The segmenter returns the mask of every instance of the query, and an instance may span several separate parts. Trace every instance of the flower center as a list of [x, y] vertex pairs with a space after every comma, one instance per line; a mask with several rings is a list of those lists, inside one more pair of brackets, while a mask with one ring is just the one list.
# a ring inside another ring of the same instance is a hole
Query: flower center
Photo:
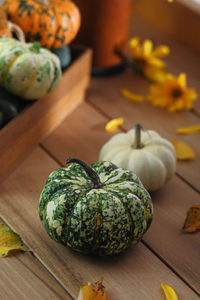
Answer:
[[144, 70], [144, 69], [146, 65], [146, 60], [143, 58], [135, 58], [133, 62], [135, 69], [138, 71]]
[[181, 97], [183, 93], [182, 90], [181, 90], [177, 88], [175, 89], [173, 89], [172, 92], [172, 97], [176, 99], [176, 98], [180, 98]]

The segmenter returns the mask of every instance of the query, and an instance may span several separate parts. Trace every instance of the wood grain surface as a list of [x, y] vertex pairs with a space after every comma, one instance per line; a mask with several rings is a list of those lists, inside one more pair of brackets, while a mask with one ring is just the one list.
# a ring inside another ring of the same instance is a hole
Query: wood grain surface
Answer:
[[68, 300], [72, 299], [62, 287], [58, 284], [50, 273], [43, 268], [38, 261], [29, 253], [19, 253], [13, 252], [13, 254], [9, 254], [9, 256], [0, 260], [0, 299], [5, 300], [10, 300], [19, 299], [21, 300], [32, 299], [36, 300], [51, 299], [59, 300], [64, 299]]
[[107, 78], [101, 78], [93, 79], [89, 95], [89, 103], [91, 103], [98, 109], [111, 119], [117, 117], [123, 117], [125, 121], [123, 127], [127, 130], [133, 128], [136, 123], [140, 123], [144, 129], [152, 129], [157, 131], [165, 138], [173, 140], [180, 140], [188, 144], [193, 147], [197, 155], [195, 160], [188, 162], [178, 162], [177, 167], [177, 171], [183, 178], [200, 191], [200, 140], [197, 135], [177, 135], [176, 130], [177, 128], [195, 124], [199, 124], [200, 120], [199, 118], [190, 112], [182, 112], [170, 113], [162, 109], [154, 107], [147, 103], [134, 103], [127, 100], [120, 94], [120, 89], [125, 88], [136, 93], [143, 94], [147, 91], [148, 85], [146, 81], [134, 73], [130, 70], [128, 70], [122, 74]]
[[67, 115], [71, 113], [83, 100], [90, 81], [91, 50], [85, 50], [72, 64], [64, 73], [59, 87], [49, 95], [42, 98], [35, 102], [16, 117], [6, 126], [0, 131], [0, 181], [4, 179], [24, 158], [36, 145], [59, 125]]
[[[171, 73], [177, 76], [181, 72], [185, 72], [187, 75], [188, 88], [195, 88], [200, 97], [200, 87], [199, 83], [200, 73], [200, 60], [199, 51], [197, 52], [192, 51], [189, 47], [185, 46], [184, 43], [179, 42], [172, 37], [172, 35], [164, 33], [152, 24], [148, 22], [143, 18], [139, 17], [137, 14], [133, 14], [131, 21], [130, 32], [130, 37], [135, 36], [139, 36], [142, 42], [145, 39], [152, 39], [155, 46], [164, 44], [170, 46], [170, 54], [163, 59], [167, 64], [167, 70]], [[200, 114], [200, 101], [199, 97], [194, 103], [194, 110]], [[199, 32], [196, 36], [192, 30], [191, 34], [199, 44], [200, 34]], [[147, 2], [149, 0], [143, 0]], [[200, 16], [199, 21], [200, 23]], [[133, 87], [134, 89], [134, 82]]]
[[[130, 70], [125, 72], [111, 77], [93, 79], [88, 97], [88, 101], [83, 103], [66, 118], [57, 129], [46, 138], [39, 147], [32, 148], [32, 153], [0, 185], [0, 217], [13, 229], [20, 234], [25, 243], [30, 247], [31, 253], [21, 253], [16, 256], [12, 255], [0, 260], [0, 299], [6, 300], [25, 299], [76, 299], [81, 285], [96, 281], [103, 276], [109, 300], [161, 300], [165, 299], [160, 287], [161, 282], [164, 281], [175, 289], [179, 300], [197, 300], [200, 296], [200, 262], [199, 258], [200, 248], [199, 232], [192, 234], [183, 233], [182, 228], [187, 211], [191, 205], [199, 203], [200, 199], [200, 145], [199, 134], [177, 136], [175, 132], [177, 128], [200, 123], [200, 110], [199, 99], [195, 105], [195, 110], [191, 112], [182, 112], [171, 114], [163, 110], [153, 107], [147, 103], [135, 104], [124, 99], [120, 94], [120, 89], [125, 88], [137, 93], [147, 93], [149, 83]], [[192, 161], [184, 162], [178, 162], [177, 173], [168, 184], [156, 192], [152, 193], [154, 208], [154, 217], [152, 225], [141, 243], [134, 247], [115, 257], [103, 258], [80, 254], [50, 239], [40, 221], [38, 214], [38, 205], [40, 194], [50, 172], [64, 164], [69, 156], [77, 157], [89, 163], [98, 160], [98, 154], [102, 146], [115, 133], [107, 133], [104, 128], [107, 121], [115, 117], [124, 117], [125, 123], [118, 131], [125, 131], [131, 129], [136, 123], [140, 122], [144, 129], [156, 129], [164, 138], [184, 141], [193, 147], [198, 156]], [[198, 83], [199, 79], [198, 57], [168, 36], [164, 34], [139, 18], [135, 17], [132, 24], [131, 34], [138, 35], [144, 38], [151, 38], [157, 43], [169, 44], [172, 50], [171, 54], [167, 60], [171, 70], [177, 74], [182, 71], [187, 71], [189, 85], [200, 91]], [[5, 151], [1, 167], [6, 165], [12, 157], [13, 147], [8, 143], [2, 147]], [[77, 85], [74, 99], [82, 96], [81, 92]], [[52, 116], [58, 118], [59, 116], [52, 106]], [[40, 133], [44, 130], [41, 123], [37, 128]], [[74, 83], [74, 76], [66, 84]], [[25, 134], [27, 138], [32, 131], [28, 130]], [[44, 115], [45, 121], [52, 122], [48, 118]], [[65, 94], [65, 86], [61, 92]], [[72, 101], [71, 111], [74, 108]]]
[[38, 214], [38, 202], [40, 193], [48, 175], [51, 171], [59, 166], [41, 149], [37, 148], [24, 162], [23, 164], [12, 173], [6, 181], [1, 184], [0, 189], [1, 213], [5, 221], [13, 227], [20, 235], [36, 256], [75, 299], [81, 284], [97, 280], [103, 276], [104, 278], [104, 283], [108, 290], [109, 300], [113, 300], [164, 299], [160, 287], [161, 280], [173, 286], [182, 300], [186, 299], [197, 300], [198, 296], [180, 279], [148, 249], [141, 243], [118, 256], [110, 258], [103, 258], [81, 255], [50, 239], [40, 222]]
[[[152, 226], [156, 230], [150, 230], [146, 235], [144, 240], [147, 241], [148, 245], [153, 249], [188, 282], [200, 293], [200, 262], [199, 257], [200, 241], [198, 233], [191, 236], [183, 233], [182, 228], [186, 216], [186, 212], [194, 203], [199, 203], [200, 199], [199, 194], [193, 190], [175, 175], [172, 180], [164, 187], [158, 191], [152, 194], [153, 201], [155, 208], [154, 220]], [[107, 118], [91, 108], [88, 104], [84, 103], [77, 108], [75, 112], [64, 121], [59, 128], [52, 133], [43, 143], [44, 148], [63, 165], [64, 165], [67, 156], [74, 156], [91, 163], [97, 160], [100, 148], [105, 142], [109, 138], [114, 134], [107, 133], [104, 128]], [[84, 126], [78, 126], [77, 119], [79, 123], [84, 124]], [[93, 117], [88, 119], [88, 115]], [[80, 145], [77, 147], [74, 145]]]

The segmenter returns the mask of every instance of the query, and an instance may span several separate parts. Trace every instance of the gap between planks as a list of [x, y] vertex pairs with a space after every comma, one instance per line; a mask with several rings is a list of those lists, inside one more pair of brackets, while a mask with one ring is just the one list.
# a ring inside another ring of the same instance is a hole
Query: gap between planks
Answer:
[[[152, 255], [153, 254], [166, 266], [181, 280], [197, 295], [200, 296], [200, 293], [191, 285], [174, 269], [172, 265], [171, 265], [160, 255], [154, 250], [152, 248], [148, 243], [143, 240], [142, 239], [142, 244], [151, 251]], [[42, 144], [39, 144], [40, 148], [49, 156], [61, 167], [65, 167], [65, 165], [61, 163], [61, 161], [54, 155]], [[87, 101], [87, 104], [92, 107], [95, 111], [103, 116], [107, 119], [111, 119], [111, 117], [94, 104], [89, 101]], [[175, 175], [191, 188], [196, 192], [199, 194], [198, 190], [194, 187], [178, 174]], [[128, 131], [120, 125], [119, 129], [124, 132]], [[41, 263], [43, 263], [42, 260]], [[54, 276], [53, 273], [52, 276]]]
[[[152, 248], [149, 244], [142, 239], [141, 241], [144, 246], [154, 255], [169, 269], [181, 280], [198, 296], [200, 296], [200, 293], [187, 282], [172, 266], [160, 255], [154, 250]], [[49, 152], [47, 148], [40, 144], [39, 146], [40, 146], [45, 153], [49, 156], [61, 167], [65, 166], [53, 155], [53, 154]], [[54, 274], [49, 271], [50, 272], [53, 277], [54, 275]], [[59, 282], [59, 279], [56, 278], [57, 281]], [[43, 262], [39, 260], [42, 264], [43, 264]], [[62, 282], [60, 282], [61, 286], [62, 284]], [[71, 298], [74, 300], [77, 300], [73, 298]], [[106, 115], [104, 114], [103, 114], [104, 116]], [[122, 130], [125, 131], [125, 129]], [[184, 179], [183, 181], [185, 182]], [[46, 268], [45, 265], [44, 267]], [[92, 104], [91, 106], [93, 106]]]
[[[76, 300], [70, 293], [66, 288], [54, 275], [54, 274], [49, 271], [49, 270], [43, 263], [35, 254], [32, 250], [30, 250], [26, 252], [27, 254], [32, 256], [36, 262], [38, 264], [49, 274], [64, 291], [71, 300]], [[60, 299], [62, 300], [66, 299], [62, 297], [55, 291], [57, 290], [52, 289], [52, 288], [47, 282], [42, 279], [44, 278], [39, 277], [37, 273], [36, 273], [26, 264], [24, 262], [20, 257], [17, 257], [21, 264], [23, 264], [25, 268], [29, 270], [35, 276], [49, 289]], [[10, 226], [5, 219], [1, 216], [0, 217], [0, 222], [2, 223], [13, 230], [15, 233], [15, 229]], [[27, 244], [27, 248], [29, 248]]]
[[[88, 100], [87, 103], [94, 109], [99, 113], [109, 120], [113, 118], [108, 114], [105, 113], [101, 108], [97, 106], [92, 102], [91, 103], [89, 98], [86, 100]], [[186, 184], [196, 192], [199, 194], [200, 194], [200, 191], [194, 186], [190, 183], [182, 176], [178, 173], [176, 171], [175, 175]], [[119, 126], [119, 129], [124, 132], [128, 132], [127, 131], [123, 126]], [[194, 114], [196, 115], [196, 111]], [[200, 114], [198, 117], [200, 118]]]

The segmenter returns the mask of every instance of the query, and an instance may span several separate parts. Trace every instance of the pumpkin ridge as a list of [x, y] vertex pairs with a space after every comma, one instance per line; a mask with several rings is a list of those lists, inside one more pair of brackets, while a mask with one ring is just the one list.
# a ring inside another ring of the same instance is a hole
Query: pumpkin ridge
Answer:
[[9, 64], [6, 72], [3, 79], [4, 84], [7, 79], [7, 77], [14, 64], [18, 61], [17, 60], [21, 58], [22, 55], [23, 57], [24, 53], [23, 52], [21, 53], [17, 56], [13, 58], [13, 59]]
[[133, 235], [133, 230], [131, 229], [135, 228], [133, 218], [132, 220], [131, 215], [129, 209], [121, 199], [122, 198], [118, 196], [117, 194], [118, 193], [114, 191], [114, 193], [111, 191], [113, 190], [107, 190], [106, 188], [106, 192], [110, 193], [113, 197], [114, 194], [115, 198], [116, 196], [117, 195], [117, 197], [124, 208], [124, 209], [128, 216], [128, 218], [131, 223], [130, 230], [129, 235], [130, 233], [129, 237], [130, 238], [129, 240], [130, 245], [131, 243], [131, 239]]

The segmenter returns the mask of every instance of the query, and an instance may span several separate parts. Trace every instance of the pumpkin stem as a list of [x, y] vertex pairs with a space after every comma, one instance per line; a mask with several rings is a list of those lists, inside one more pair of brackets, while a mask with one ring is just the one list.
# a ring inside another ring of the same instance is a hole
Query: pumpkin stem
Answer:
[[33, 42], [32, 46], [29, 48], [30, 51], [37, 54], [40, 53], [40, 43], [38, 42]]
[[85, 171], [90, 178], [94, 185], [94, 188], [101, 188], [102, 186], [102, 184], [101, 184], [99, 176], [97, 174], [92, 168], [82, 161], [78, 159], [74, 158], [69, 158], [68, 160], [67, 158], [66, 164], [72, 163], [76, 163], [82, 166]]
[[20, 42], [25, 42], [25, 37], [24, 33], [21, 28], [17, 25], [9, 21], [7, 22], [9, 29], [10, 27], [10, 30], [16, 34], [17, 38]]
[[144, 148], [143, 147], [143, 145], [141, 143], [141, 126], [140, 124], [136, 124], [135, 129], [136, 141], [135, 145], [136, 149]]
[[36, 0], [37, 2], [42, 4], [45, 5], [49, 5], [49, 0]]

